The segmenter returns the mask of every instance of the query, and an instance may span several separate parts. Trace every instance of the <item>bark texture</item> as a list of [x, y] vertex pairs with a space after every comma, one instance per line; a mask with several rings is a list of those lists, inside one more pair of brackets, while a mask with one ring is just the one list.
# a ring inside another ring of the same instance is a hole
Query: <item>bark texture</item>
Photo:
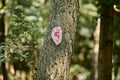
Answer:
[[[51, 10], [50, 15], [49, 24], [47, 28], [46, 33], [44, 40], [43, 45], [41, 49], [40, 54], [38, 68], [36, 73], [35, 80], [66, 80], [68, 79], [69, 65], [70, 60], [70, 56], [72, 52], [72, 44], [75, 36], [76, 28], [77, 18], [79, 6], [78, 0], [51, 0]], [[58, 45], [56, 46], [51, 37], [51, 31], [53, 27], [58, 26], [59, 26], [62, 28], [63, 34], [62, 38], [63, 36], [62, 42]]]
[[110, 28], [113, 24], [113, 6], [112, 2], [110, 3], [106, 3], [101, 5], [101, 20], [100, 33], [100, 37], [99, 52], [99, 59], [98, 74], [98, 80], [112, 80], [112, 53], [113, 49], [112, 51], [113, 45], [112, 36], [110, 32]]

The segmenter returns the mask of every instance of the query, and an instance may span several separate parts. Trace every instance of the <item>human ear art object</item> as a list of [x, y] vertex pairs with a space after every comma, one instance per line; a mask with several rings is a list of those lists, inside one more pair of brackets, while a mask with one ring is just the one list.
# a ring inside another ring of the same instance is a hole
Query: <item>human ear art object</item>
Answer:
[[61, 43], [62, 39], [62, 31], [61, 27], [57, 26], [58, 27], [55, 27], [52, 29], [51, 36], [55, 44], [58, 45]]

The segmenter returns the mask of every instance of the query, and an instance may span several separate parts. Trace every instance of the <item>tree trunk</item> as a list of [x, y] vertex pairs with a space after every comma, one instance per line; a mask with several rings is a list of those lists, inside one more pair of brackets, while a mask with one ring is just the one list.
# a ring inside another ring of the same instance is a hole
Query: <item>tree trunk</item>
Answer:
[[[4, 13], [0, 15], [0, 45], [4, 45], [5, 39], [5, 23], [4, 18], [5, 14]], [[1, 70], [3, 75], [3, 79], [6, 80], [8, 80], [7, 72], [5, 66], [5, 62], [2, 62], [1, 66], [0, 66], [2, 70]], [[3, 9], [5, 6], [5, 0], [3, 0], [1, 1], [2, 5], [1, 9]], [[4, 54], [4, 49], [1, 54], [5, 55]]]
[[[44, 39], [43, 45], [40, 52], [39, 63], [35, 78], [35, 80], [66, 80], [68, 79], [69, 65], [70, 60], [70, 56], [72, 52], [72, 46], [75, 35], [77, 22], [77, 18], [79, 6], [78, 0], [51, 0], [51, 11], [50, 15], [49, 24], [46, 31], [46, 35]], [[59, 45], [55, 45], [51, 37], [51, 31], [54, 26], [60, 26], [62, 30], [62, 41]]]
[[101, 20], [100, 33], [100, 37], [99, 52], [99, 59], [98, 74], [98, 79], [101, 80], [112, 80], [112, 53], [113, 49], [112, 51], [113, 46], [112, 35], [110, 33], [110, 28], [113, 24], [113, 6], [112, 1], [110, 4], [109, 2], [111, 1], [108, 1], [108, 3], [105, 3], [101, 5]]
[[100, 18], [98, 18], [96, 28], [93, 35], [94, 35], [94, 46], [93, 50], [94, 52], [92, 56], [92, 72], [90, 78], [90, 80], [98, 80], [98, 60], [99, 46], [99, 41], [100, 27]]

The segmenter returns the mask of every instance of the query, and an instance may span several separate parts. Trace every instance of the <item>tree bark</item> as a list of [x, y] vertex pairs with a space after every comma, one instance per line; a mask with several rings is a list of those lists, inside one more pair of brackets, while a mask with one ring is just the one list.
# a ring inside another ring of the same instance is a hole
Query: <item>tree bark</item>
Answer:
[[[113, 2], [110, 3], [105, 3], [101, 5], [101, 19], [100, 34], [100, 38], [99, 51], [99, 55], [98, 59], [99, 58], [98, 73], [98, 80], [112, 80], [112, 55], [113, 49], [112, 51], [113, 45], [112, 35], [110, 33], [110, 28], [113, 24], [113, 4], [112, 4]], [[109, 0], [108, 2], [110, 2]]]
[[[67, 80], [68, 78], [69, 66], [70, 60], [70, 56], [72, 52], [72, 46], [75, 35], [77, 23], [77, 18], [79, 6], [78, 0], [51, 0], [51, 11], [50, 15], [49, 24], [47, 28], [46, 33], [44, 40], [43, 45], [40, 52], [39, 63], [35, 78], [35, 80]], [[54, 26], [60, 26], [62, 29], [63, 33], [62, 37], [62, 41], [59, 45], [55, 45], [51, 37], [51, 31]]]

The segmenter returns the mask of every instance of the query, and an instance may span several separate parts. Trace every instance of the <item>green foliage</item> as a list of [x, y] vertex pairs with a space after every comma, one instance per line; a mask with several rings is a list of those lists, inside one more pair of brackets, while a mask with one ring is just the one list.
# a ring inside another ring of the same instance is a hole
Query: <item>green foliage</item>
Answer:
[[39, 36], [43, 37], [42, 36], [44, 35], [40, 32], [39, 28], [40, 27], [38, 27], [33, 23], [28, 22], [24, 20], [24, 15], [20, 16], [22, 17], [20, 18], [15, 15], [16, 16], [12, 16], [8, 19], [13, 22], [9, 22], [9, 24], [8, 22], [9, 28], [6, 40], [6, 44], [8, 47], [7, 51], [10, 58], [11, 56], [13, 60], [15, 59], [19, 60], [18, 59], [21, 61], [25, 60], [33, 56], [33, 53], [32, 55], [34, 48], [36, 48], [39, 46], [36, 44], [40, 44], [36, 41], [40, 38]]
[[[94, 42], [93, 37], [93, 33], [96, 26], [96, 25], [97, 9], [94, 3], [92, 3], [92, 0], [91, 1], [87, 1], [81, 0], [80, 11], [80, 13], [78, 19], [78, 25], [76, 34], [76, 38], [73, 52], [71, 63], [72, 66], [71, 67], [72, 72], [70, 73], [70, 77], [74, 75], [80, 74], [84, 74], [85, 76], [89, 76], [89, 75], [85, 73], [89, 73], [90, 75], [91, 67], [91, 62], [93, 51]], [[84, 70], [83, 68], [84, 66]]]
[[87, 78], [90, 74], [89, 70], [88, 70], [85, 68], [77, 64], [76, 64], [72, 66], [71, 66], [70, 70], [70, 74], [68, 75], [70, 75], [69, 80], [72, 80], [74, 77], [75, 76], [79, 74], [82, 74], [81, 78], [83, 76], [85, 76], [85, 80], [87, 79]]
[[[38, 52], [37, 53], [37, 55], [35, 55], [35, 51], [38, 51], [39, 51], [40, 48], [42, 43], [44, 34], [45, 28], [47, 24], [48, 14], [49, 10], [49, 6], [48, 2], [44, 5], [42, 4], [45, 4], [40, 1], [36, 0], [25, 0], [27, 1], [21, 0], [6, 0], [6, 8], [5, 6], [4, 11], [6, 15], [6, 17], [5, 18], [7, 31], [6, 36], [6, 42], [2, 45], [4, 46], [0, 46], [0, 51], [1, 53], [4, 49], [5, 50], [7, 54], [5, 56], [1, 54], [0, 55], [0, 61], [6, 61], [14, 63], [15, 67], [16, 65], [17, 67], [22, 66], [30, 66], [28, 67], [33, 68], [33, 63], [35, 63], [35, 56], [39, 57], [38, 56]], [[3, 10], [0, 10], [0, 12], [4, 13], [3, 12]], [[19, 66], [15, 64], [19, 64]], [[20, 63], [23, 63], [21, 64]]]
[[[120, 54], [120, 36], [119, 38], [120, 32], [119, 34], [120, 30], [120, 26], [119, 28], [120, 24], [120, 17], [119, 13], [116, 12], [114, 16], [114, 25], [111, 30], [113, 35], [113, 43], [114, 47], [113, 45], [114, 52], [113, 50], [114, 57], [113, 55], [114, 61], [114, 68], [117, 80], [118, 79], [119, 80], [120, 79], [119, 74], [120, 76], [120, 57], [119, 59], [120, 55], [119, 52]], [[120, 4], [117, 4], [118, 8]]]
[[114, 3], [115, 5], [120, 6], [120, 0], [115, 0]]
[[105, 6], [103, 5], [108, 5], [114, 2], [112, 1], [114, 0], [100, 0], [98, 4], [98, 5]]

